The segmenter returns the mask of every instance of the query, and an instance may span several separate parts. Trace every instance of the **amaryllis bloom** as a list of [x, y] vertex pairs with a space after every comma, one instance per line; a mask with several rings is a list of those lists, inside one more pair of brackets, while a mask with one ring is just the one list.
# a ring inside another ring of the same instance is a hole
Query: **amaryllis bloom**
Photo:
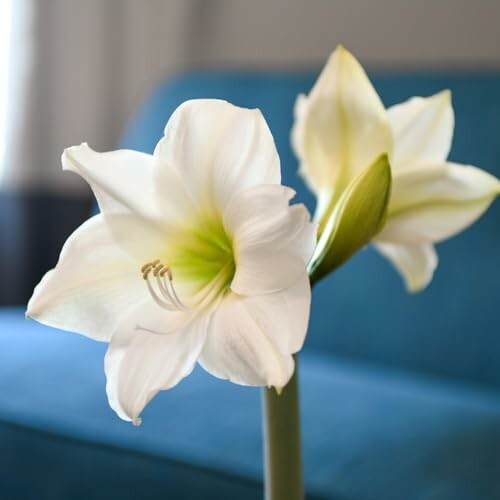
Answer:
[[193, 370], [196, 362], [213, 375], [245, 385], [284, 387], [295, 369], [292, 354], [301, 349], [307, 329], [311, 296], [306, 266], [315, 246], [316, 230], [304, 205], [288, 205], [295, 192], [281, 185], [280, 163], [271, 133], [260, 111], [240, 108], [219, 100], [192, 100], [181, 105], [171, 117], [153, 155], [127, 150], [98, 153], [85, 144], [67, 149], [62, 156], [63, 168], [78, 173], [90, 184], [102, 212], [80, 226], [66, 241], [55, 269], [48, 272], [36, 288], [28, 306], [27, 315], [47, 325], [79, 333], [110, 344], [105, 359], [108, 401], [121, 418], [137, 423], [144, 406], [161, 390], [173, 387]]
[[298, 97], [292, 143], [301, 163], [301, 173], [317, 196], [318, 202], [315, 218], [320, 224], [320, 233], [350, 185], [384, 152], [388, 155], [392, 176], [392, 188], [382, 228], [373, 238], [376, 248], [395, 265], [404, 278], [408, 289], [415, 292], [423, 288], [431, 281], [438, 260], [433, 244], [455, 235], [471, 224], [484, 212], [500, 191], [500, 183], [495, 177], [477, 168], [446, 161], [452, 144], [454, 120], [450, 91], [444, 91], [428, 98], [416, 97], [386, 110], [364, 71], [356, 59], [344, 47], [338, 47], [331, 56], [309, 95]]

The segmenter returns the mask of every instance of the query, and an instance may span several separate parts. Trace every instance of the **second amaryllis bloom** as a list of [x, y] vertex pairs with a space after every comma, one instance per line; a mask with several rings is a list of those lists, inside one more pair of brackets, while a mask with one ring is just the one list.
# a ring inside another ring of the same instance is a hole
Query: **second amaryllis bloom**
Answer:
[[311, 296], [306, 266], [316, 244], [316, 229], [304, 205], [288, 205], [294, 191], [281, 185], [280, 163], [273, 138], [261, 113], [216, 100], [195, 100], [184, 103], [174, 112], [153, 155], [124, 150], [98, 154], [85, 144], [67, 149], [63, 155], [63, 166], [89, 181], [102, 211], [78, 228], [65, 243], [57, 266], [42, 279], [28, 305], [27, 315], [48, 325], [80, 333], [97, 340], [110, 342], [105, 362], [109, 403], [121, 418], [138, 423], [141, 411], [159, 390], [171, 388], [191, 372], [197, 361], [213, 375], [241, 384], [282, 388], [294, 372], [293, 354], [302, 348], [307, 328]]
[[[481, 215], [500, 192], [500, 183], [495, 177], [480, 169], [447, 161], [453, 137], [454, 118], [450, 91], [444, 91], [428, 98], [416, 97], [386, 110], [363, 69], [355, 58], [344, 47], [338, 47], [331, 56], [309, 95], [298, 97], [296, 105], [296, 117], [292, 135], [293, 145], [301, 164], [301, 173], [317, 197], [318, 202], [315, 216], [320, 228], [320, 241], [312, 264], [313, 276], [323, 277], [329, 270], [324, 262], [331, 262], [333, 266], [342, 262], [364, 244], [373, 241], [377, 249], [392, 262], [404, 278], [409, 291], [421, 291], [431, 280], [438, 261], [433, 244], [455, 235], [471, 224]], [[332, 236], [325, 228], [343, 228]], [[392, 187], [386, 170], [390, 163]]]

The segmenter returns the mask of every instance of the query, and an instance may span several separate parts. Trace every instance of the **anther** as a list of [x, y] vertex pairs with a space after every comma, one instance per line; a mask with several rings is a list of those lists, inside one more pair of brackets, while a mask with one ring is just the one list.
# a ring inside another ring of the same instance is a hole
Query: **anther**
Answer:
[[141, 267], [141, 271], [143, 275], [143, 279], [147, 280], [149, 274], [153, 269], [153, 273], [159, 264], [160, 264], [160, 267], [163, 267], [160, 263], [160, 259], [157, 259], [153, 261], [145, 264]]
[[[169, 310], [175, 310], [186, 309], [185, 304], [181, 301], [176, 292], [173, 283], [173, 275], [169, 266], [163, 266], [158, 258], [157, 260], [144, 264], [141, 268], [143, 278], [147, 283], [148, 289], [154, 301], [163, 308]], [[149, 279], [151, 271], [157, 282], [157, 290], [153, 287], [153, 283]], [[165, 277], [166, 274], [168, 277], [168, 283]]]
[[158, 276], [159, 272], [165, 267], [161, 264], [157, 264], [159, 265], [156, 265], [153, 271], [154, 276]]
[[144, 275], [144, 273], [149, 271], [149, 270], [157, 265], [160, 261], [159, 259], [155, 260], [155, 261], [144, 264], [141, 268], [141, 271]]
[[172, 272], [170, 268], [170, 267], [163, 267], [159, 273], [160, 277], [164, 277], [166, 273], [170, 282], [171, 280], [172, 282], [173, 278]]
[[150, 264], [146, 266], [143, 266], [143, 279], [146, 280], [148, 279], [148, 275], [151, 270], [151, 266]]

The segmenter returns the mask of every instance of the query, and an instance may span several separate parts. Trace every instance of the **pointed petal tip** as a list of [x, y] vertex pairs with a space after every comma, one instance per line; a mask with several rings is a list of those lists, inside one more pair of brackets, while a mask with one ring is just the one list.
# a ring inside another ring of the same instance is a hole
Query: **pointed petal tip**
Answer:
[[430, 96], [429, 100], [434, 100], [440, 104], [444, 108], [448, 107], [452, 107], [452, 91], [449, 89], [444, 89]]
[[36, 317], [40, 310], [36, 311], [36, 309], [37, 309], [34, 304], [36, 299], [36, 287], [32, 295], [27, 304], [25, 312], [25, 319], [36, 319]]
[[138, 427], [142, 424], [142, 420], [139, 416], [135, 417], [131, 420], [132, 424], [134, 427]]
[[363, 74], [366, 74], [365, 70], [356, 56], [348, 49], [343, 45], [339, 44], [332, 53], [328, 61], [336, 61], [340, 66], [345, 65], [346, 70], [350, 70], [357, 71], [361, 70]]
[[393, 147], [390, 126], [385, 108], [363, 67], [353, 54], [340, 44], [331, 54], [309, 94], [307, 106], [303, 106], [300, 99], [297, 101], [294, 134], [292, 138], [294, 149], [299, 157], [301, 174], [314, 192], [320, 193], [335, 186], [340, 190], [364, 168], [382, 151], [392, 151]]
[[75, 171], [78, 167], [78, 163], [74, 156], [79, 150], [83, 149], [90, 150], [90, 148], [87, 142], [83, 142], [79, 145], [74, 145], [64, 149], [61, 157], [62, 169], [64, 170]]
[[79, 149], [84, 148], [91, 149], [87, 142], [82, 142], [82, 143], [75, 145], [70, 146], [64, 149], [62, 154], [63, 156], [66, 155], [70, 154], [75, 151]]
[[340, 56], [347, 56], [351, 55], [352, 56], [351, 52], [342, 44], [338, 44], [335, 49], [334, 48], [333, 54], [337, 54]]
[[437, 254], [435, 254], [435, 260], [432, 261], [427, 275], [419, 280], [415, 280], [411, 281], [407, 278], [404, 278], [405, 287], [408, 294], [415, 295], [421, 293], [429, 287], [433, 280], [435, 272], [437, 268], [438, 264]]
[[36, 287], [26, 306], [26, 309], [24, 315], [27, 320], [36, 319], [40, 311], [40, 307], [36, 308], [35, 306], [35, 302], [37, 298], [36, 293], [37, 289]]
[[427, 280], [423, 282], [410, 282], [406, 280], [404, 281], [407, 294], [416, 295], [424, 291], [430, 284], [432, 280], [432, 274], [431, 277]]
[[438, 265], [438, 256], [433, 245], [429, 244], [401, 244], [376, 241], [375, 245], [377, 249], [395, 268], [403, 280], [407, 292], [411, 294], [415, 294], [420, 292], [427, 288], [431, 283]]
[[353, 61], [358, 64], [358, 62], [355, 56], [346, 48], [341, 44], [339, 44], [331, 54], [330, 59], [331, 60], [335, 60], [349, 62], [353, 62]]
[[449, 89], [445, 89], [443, 90], [437, 94], [439, 96], [444, 100], [451, 102], [452, 98], [452, 91]]
[[332, 70], [338, 71], [346, 65], [348, 66], [353, 64], [359, 66], [359, 63], [355, 56], [347, 49], [342, 45], [337, 45], [335, 49], [330, 54], [327, 59], [326, 63], [322, 71], [323, 73], [327, 67], [330, 71], [334, 71]]

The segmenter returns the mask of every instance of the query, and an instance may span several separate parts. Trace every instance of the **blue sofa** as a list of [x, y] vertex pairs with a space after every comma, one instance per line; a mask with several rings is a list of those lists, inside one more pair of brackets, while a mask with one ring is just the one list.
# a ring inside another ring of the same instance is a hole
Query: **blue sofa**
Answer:
[[[300, 364], [305, 475], [308, 498], [358, 500], [500, 500], [500, 204], [496, 204], [473, 228], [438, 247], [441, 262], [431, 287], [418, 296], [407, 295], [396, 272], [370, 248], [363, 250], [335, 274], [319, 284], [315, 290], [310, 331]], [[143, 426], [136, 428], [119, 420], [108, 407], [104, 392], [103, 358], [106, 346], [24, 320], [24, 308], [8, 308], [0, 311], [0, 498], [8, 500], [129, 499], [261, 499], [262, 461], [259, 390], [239, 387], [210, 377], [200, 369], [173, 390], [159, 395], [143, 413]], [[199, 97], [223, 98], [243, 106], [261, 108], [275, 137], [282, 161], [284, 183], [298, 190], [298, 198], [312, 208], [313, 199], [301, 182], [289, 143], [294, 96], [310, 89], [316, 75], [299, 73], [215, 73], [187, 73], [159, 87], [146, 101], [124, 134], [122, 146], [151, 152], [170, 114], [183, 100]], [[500, 74], [378, 74], [372, 78], [386, 105], [416, 95], [428, 95], [445, 87], [453, 91], [457, 122], [452, 158], [465, 163], [474, 163], [500, 176]]]

